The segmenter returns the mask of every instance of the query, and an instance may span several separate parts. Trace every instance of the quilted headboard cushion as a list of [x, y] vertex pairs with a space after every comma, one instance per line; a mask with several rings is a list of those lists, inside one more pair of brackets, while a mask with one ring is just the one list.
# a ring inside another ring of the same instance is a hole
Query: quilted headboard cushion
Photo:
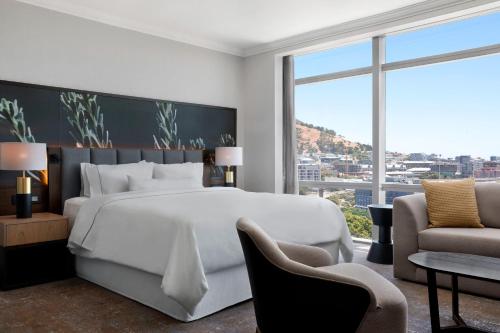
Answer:
[[62, 210], [65, 200], [80, 195], [81, 186], [80, 163], [107, 164], [117, 164], [134, 163], [143, 160], [150, 162], [166, 164], [190, 162], [203, 162], [203, 151], [199, 150], [174, 151], [166, 150], [140, 149], [131, 149], [121, 148], [113, 149], [63, 147], [49, 150], [49, 194], [51, 197], [60, 193], [60, 201], [52, 204], [51, 210]]

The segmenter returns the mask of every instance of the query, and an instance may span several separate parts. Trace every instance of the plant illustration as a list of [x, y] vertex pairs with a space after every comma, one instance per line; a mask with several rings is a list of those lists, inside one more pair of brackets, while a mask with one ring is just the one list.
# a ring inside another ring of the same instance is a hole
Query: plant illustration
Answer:
[[97, 95], [86, 94], [82, 94], [74, 92], [62, 92], [60, 96], [61, 101], [66, 109], [67, 115], [66, 119], [74, 130], [68, 132], [76, 142], [77, 146], [82, 147], [87, 146], [91, 147], [108, 148], [112, 148], [112, 142], [109, 137], [109, 133], [104, 126], [104, 116], [97, 102]]
[[[19, 142], [30, 143], [35, 143], [36, 141], [34, 136], [32, 135], [30, 127], [26, 125], [25, 121], [24, 116], [23, 108], [19, 106], [15, 98], [13, 102], [1, 97], [0, 102], [0, 121], [7, 123], [11, 127], [10, 132]], [[47, 172], [46, 170], [37, 171], [37, 174], [31, 171], [28, 171], [28, 174], [33, 178], [45, 185], [48, 183]]]
[[156, 102], [157, 108], [156, 118], [158, 125], [158, 136], [154, 135], [153, 136], [155, 148], [160, 149], [182, 149], [184, 148], [178, 135], [178, 130], [176, 120], [177, 114], [177, 110], [173, 108], [173, 104], [169, 102]]
[[236, 146], [236, 141], [232, 136], [232, 135], [228, 133], [224, 133], [219, 135], [219, 146], [224, 147], [229, 147]]
[[204, 142], [203, 138], [199, 137], [195, 139], [190, 139], [190, 143], [191, 149], [205, 150], [206, 146]]

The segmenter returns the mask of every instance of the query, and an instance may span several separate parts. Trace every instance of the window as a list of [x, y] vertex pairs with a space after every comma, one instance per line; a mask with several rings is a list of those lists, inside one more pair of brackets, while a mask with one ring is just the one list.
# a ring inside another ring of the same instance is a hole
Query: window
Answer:
[[482, 47], [500, 43], [500, 13], [493, 14], [437, 25], [431, 27], [393, 35], [389, 35], [386, 42], [387, 48], [386, 52], [387, 62], [391, 62], [441, 54], [450, 52], [461, 51], [473, 48]]
[[[354, 168], [352, 162], [368, 162], [370, 158], [371, 146], [371, 76], [358, 76], [345, 79], [325, 82], [317, 84], [297, 86], [295, 91], [296, 103], [297, 137], [297, 148], [299, 157], [304, 159], [304, 162], [312, 160], [326, 166], [339, 165], [334, 170], [335, 177], [352, 178], [359, 178], [361, 171]], [[322, 172], [321, 180], [333, 176], [332, 172]], [[346, 156], [351, 158], [346, 160]]]
[[295, 57], [295, 78], [299, 79], [300, 78], [307, 77], [329, 73], [355, 69], [355, 68], [371, 66], [371, 41], [342, 47]]
[[[295, 90], [297, 131], [298, 175], [300, 183], [300, 193], [304, 195], [318, 195], [337, 203], [344, 213], [352, 234], [358, 237], [371, 238], [371, 221], [368, 217], [367, 207], [362, 198], [367, 197], [363, 191], [371, 192], [368, 186], [367, 190], [356, 189], [358, 184], [371, 181], [372, 173], [371, 148], [372, 80], [371, 75], [362, 75], [354, 74], [341, 79], [325, 81], [314, 84], [297, 85]], [[371, 62], [371, 43], [364, 43], [320, 53], [318, 56], [310, 55], [295, 58], [296, 75], [305, 75], [312, 76], [332, 70], [339, 71], [349, 69], [354, 70], [359, 66], [369, 66]], [[318, 182], [328, 183], [347, 182], [352, 184], [349, 188], [317, 187]]]
[[[300, 194], [320, 196], [336, 202], [344, 213], [352, 234], [357, 237], [369, 238], [371, 234], [371, 222], [368, 216], [366, 206], [372, 203], [392, 203], [394, 198], [422, 191], [420, 183], [422, 179], [475, 177], [477, 181], [500, 181], [500, 133], [497, 129], [500, 119], [500, 33], [500, 12], [393, 35], [375, 37], [370, 44], [365, 42], [295, 58], [297, 136]], [[372, 74], [383, 78], [372, 83]], [[372, 130], [374, 138], [386, 136], [386, 140], [372, 140]], [[385, 44], [386, 60], [382, 59]], [[380, 90], [386, 94], [373, 95]], [[375, 173], [382, 168], [385, 172]]]

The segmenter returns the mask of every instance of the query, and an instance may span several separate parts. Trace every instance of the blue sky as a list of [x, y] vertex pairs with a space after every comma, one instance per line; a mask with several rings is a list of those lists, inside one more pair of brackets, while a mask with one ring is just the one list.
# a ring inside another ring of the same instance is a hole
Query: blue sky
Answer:
[[[488, 158], [492, 155], [500, 155], [500, 55], [490, 56], [409, 69], [387, 72], [387, 149], [404, 153], [421, 152], [441, 154], [445, 157], [460, 155]], [[346, 138], [364, 143], [371, 143], [371, 76], [363, 76], [296, 87], [296, 117], [300, 120], [333, 129]], [[386, 40], [387, 62], [402, 60], [500, 43], [500, 13], [488, 15], [390, 36]], [[367, 41], [342, 48], [296, 57], [295, 70], [297, 78], [366, 66], [371, 63], [371, 43]]]

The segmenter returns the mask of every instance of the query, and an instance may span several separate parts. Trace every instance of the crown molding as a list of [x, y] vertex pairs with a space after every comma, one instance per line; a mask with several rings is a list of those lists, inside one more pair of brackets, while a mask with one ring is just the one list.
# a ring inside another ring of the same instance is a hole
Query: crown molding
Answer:
[[126, 19], [113, 15], [108, 15], [81, 5], [66, 3], [62, 6], [43, 3], [38, 0], [15, 0], [23, 3], [34, 6], [85, 19], [116, 27], [134, 31], [182, 43], [200, 47], [220, 52], [238, 56], [243, 56], [243, 49], [237, 48], [210, 40], [191, 36], [166, 32], [149, 25], [137, 22], [133, 20]]
[[372, 33], [374, 35], [382, 30], [411, 24], [417, 22], [468, 10], [475, 9], [475, 12], [495, 9], [500, 7], [500, 1], [496, 0], [428, 0], [423, 2], [407, 6], [383, 13], [343, 23], [330, 27], [309, 32], [272, 42], [258, 45], [254, 47], [247, 48], [243, 50], [243, 56], [247, 57], [264, 53], [273, 52], [283, 52], [308, 47], [312, 45], [330, 42], [343, 38]]
[[284, 52], [288, 50], [294, 50], [353, 36], [367, 34], [375, 34], [383, 30], [406, 25], [458, 12], [474, 9], [476, 11], [500, 8], [500, 0], [429, 0], [383, 13], [355, 20], [329, 27], [305, 33], [244, 49], [233, 47], [229, 45], [191, 36], [166, 32], [149, 25], [111, 15], [104, 14], [81, 5], [65, 3], [63, 6], [43, 3], [39, 0], [16, 0], [16, 1], [58, 12], [121, 28], [204, 48], [237, 56], [246, 57], [271, 52]]

